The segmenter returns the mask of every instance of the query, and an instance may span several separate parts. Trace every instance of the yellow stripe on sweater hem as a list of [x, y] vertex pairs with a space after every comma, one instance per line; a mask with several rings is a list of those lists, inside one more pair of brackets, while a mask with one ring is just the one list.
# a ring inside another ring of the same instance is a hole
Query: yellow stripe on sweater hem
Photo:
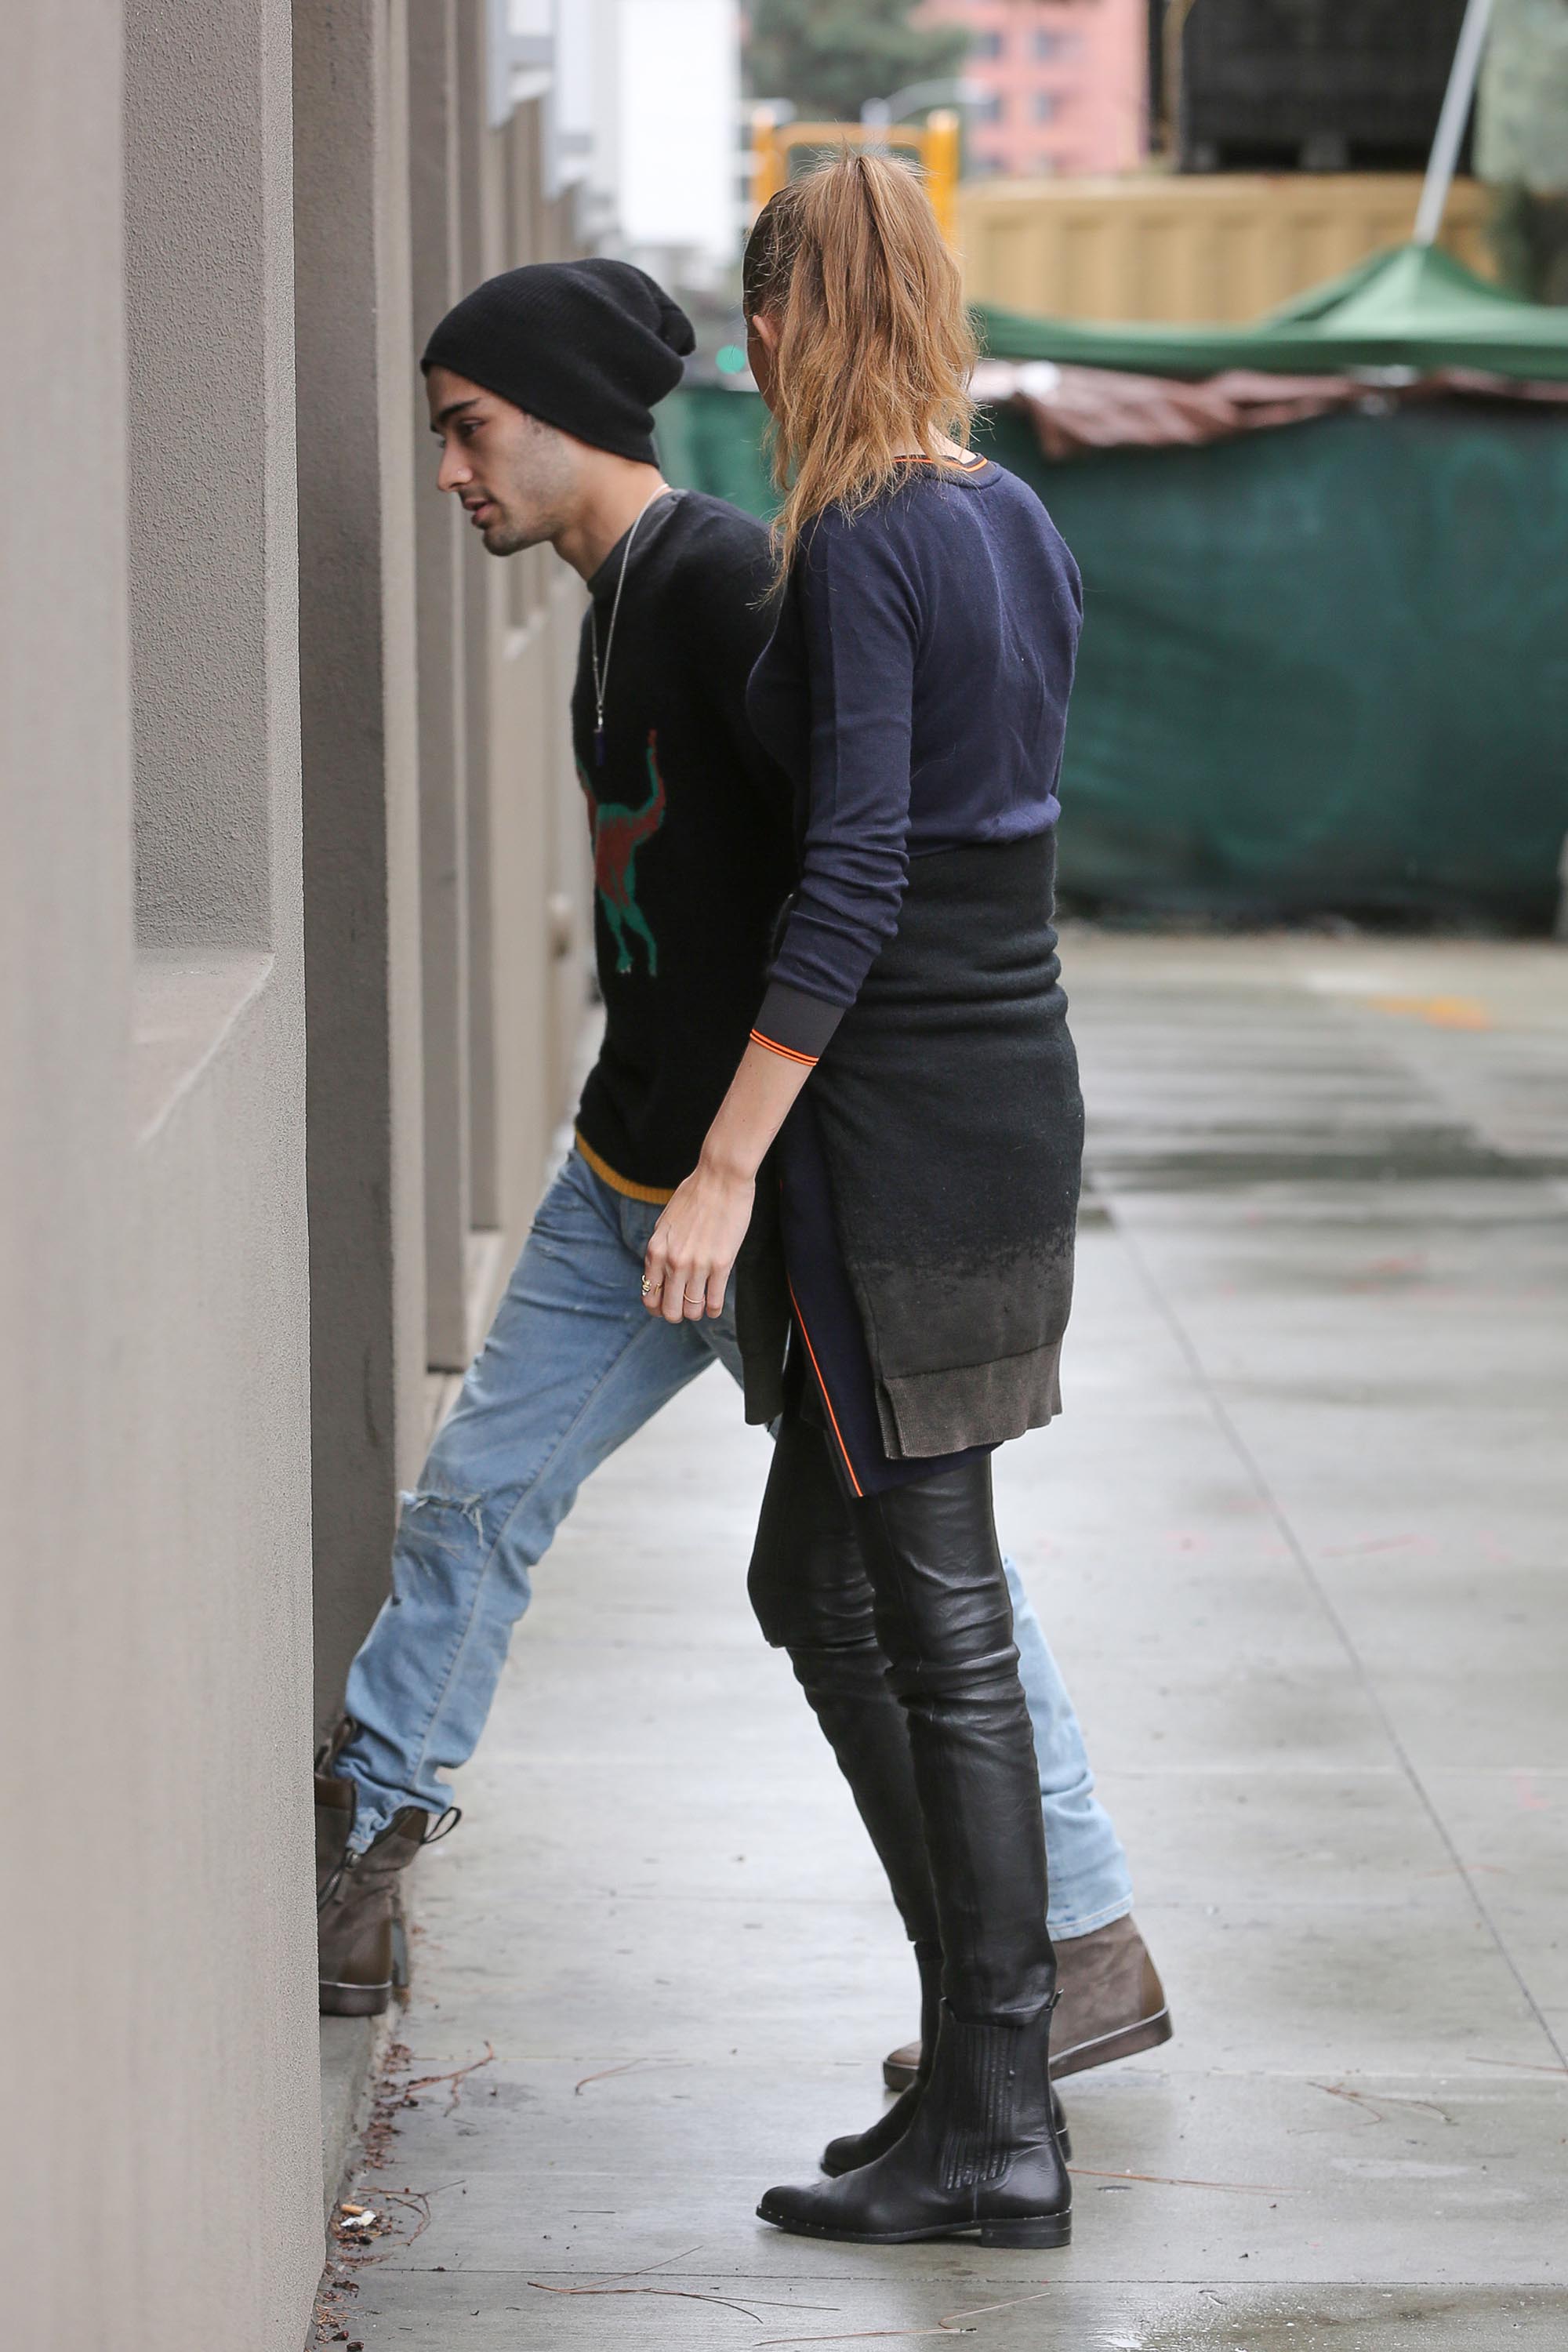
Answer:
[[617, 1193], [643, 1203], [663, 1206], [673, 1198], [673, 1188], [662, 1189], [641, 1185], [623, 1177], [605, 1161], [585, 1141], [580, 1130], [574, 1129], [577, 1149], [593, 1171]]

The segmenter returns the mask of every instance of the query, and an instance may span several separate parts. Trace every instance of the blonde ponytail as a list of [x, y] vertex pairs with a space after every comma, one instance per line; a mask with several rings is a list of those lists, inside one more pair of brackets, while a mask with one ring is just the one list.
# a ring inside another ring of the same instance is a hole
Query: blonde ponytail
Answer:
[[777, 322], [773, 450], [774, 483], [786, 493], [774, 531], [781, 578], [808, 522], [831, 505], [853, 513], [875, 500], [898, 477], [900, 457], [913, 451], [942, 464], [938, 445], [943, 437], [966, 447], [973, 413], [967, 386], [976, 353], [957, 265], [940, 231], [927, 194], [911, 170], [882, 154], [848, 148], [773, 197], [758, 216], [746, 247], [742, 298], [748, 320], [763, 313]]

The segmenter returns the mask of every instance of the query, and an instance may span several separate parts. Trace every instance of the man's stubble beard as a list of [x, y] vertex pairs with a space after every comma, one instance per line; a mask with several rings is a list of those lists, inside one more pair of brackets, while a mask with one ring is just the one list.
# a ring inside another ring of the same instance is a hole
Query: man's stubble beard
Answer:
[[510, 557], [542, 542], [515, 523], [504, 521], [487, 527], [481, 532], [482, 543], [487, 552], [495, 557]]
[[509, 557], [542, 545], [552, 545], [562, 526], [562, 518], [538, 502], [531, 502], [522, 520], [518, 520], [515, 511], [503, 511], [498, 520], [481, 530], [481, 541], [488, 552], [495, 557]]

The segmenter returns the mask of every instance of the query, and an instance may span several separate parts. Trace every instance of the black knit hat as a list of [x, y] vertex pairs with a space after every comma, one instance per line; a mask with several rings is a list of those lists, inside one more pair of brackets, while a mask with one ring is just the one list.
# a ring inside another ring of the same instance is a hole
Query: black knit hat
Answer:
[[647, 274], [629, 263], [598, 257], [578, 261], [526, 265], [487, 280], [449, 311], [429, 337], [421, 363], [426, 372], [438, 364], [586, 443], [636, 461], [655, 463], [651, 407], [681, 380], [681, 358], [694, 349], [694, 332], [685, 313]]

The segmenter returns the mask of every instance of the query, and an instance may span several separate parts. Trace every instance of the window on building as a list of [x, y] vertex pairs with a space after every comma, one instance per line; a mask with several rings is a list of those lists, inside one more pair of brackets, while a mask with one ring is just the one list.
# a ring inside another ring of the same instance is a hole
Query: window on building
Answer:
[[971, 110], [973, 121], [977, 123], [1000, 123], [1004, 118], [1004, 94], [996, 90], [976, 101]]
[[1032, 105], [1033, 119], [1037, 123], [1046, 123], [1056, 120], [1061, 110], [1062, 102], [1061, 94], [1051, 90], [1038, 89], [1033, 93]]
[[1037, 26], [1032, 35], [1032, 52], [1037, 60], [1044, 62], [1064, 62], [1082, 54], [1082, 37], [1079, 33]]
[[973, 59], [996, 59], [1004, 54], [1005, 36], [999, 28], [977, 31], [972, 37], [970, 56]]

